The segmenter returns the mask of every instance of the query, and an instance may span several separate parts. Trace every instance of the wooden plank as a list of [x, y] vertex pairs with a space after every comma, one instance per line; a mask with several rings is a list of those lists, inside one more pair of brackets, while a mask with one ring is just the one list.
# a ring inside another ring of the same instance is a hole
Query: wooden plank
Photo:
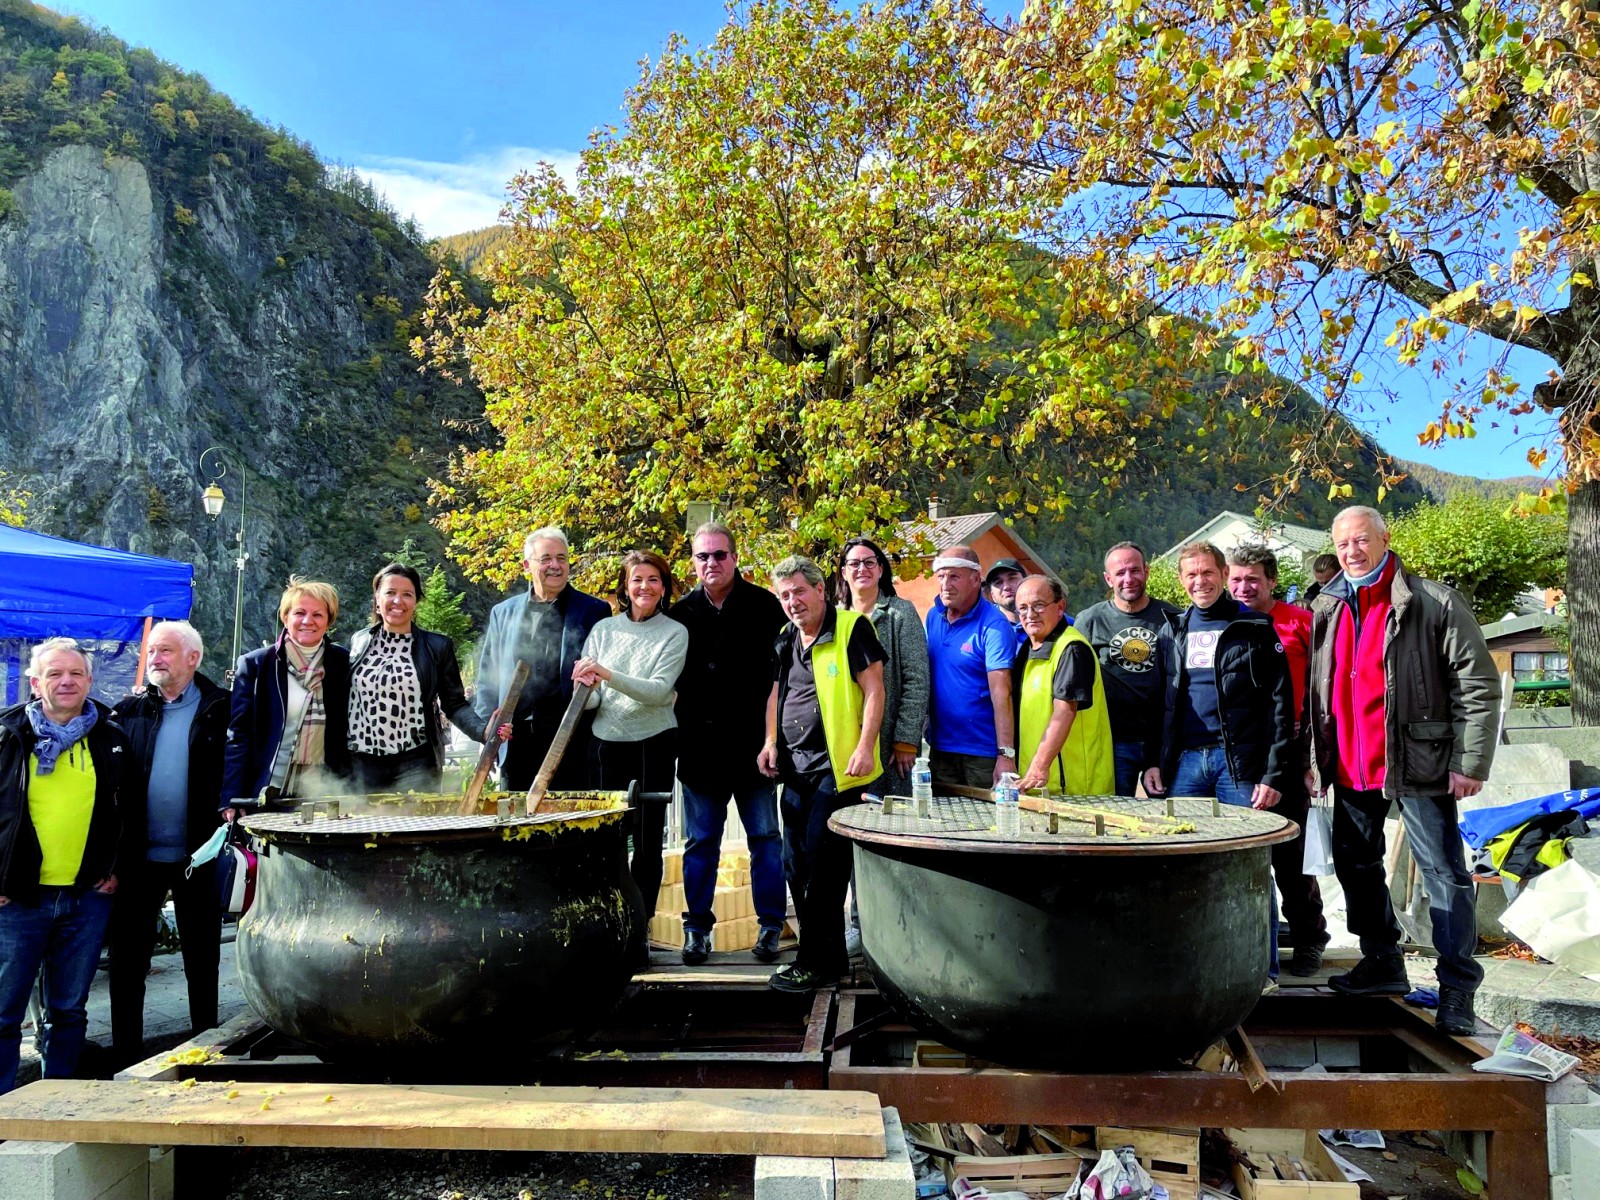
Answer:
[[1176, 1164], [1197, 1165], [1199, 1161], [1199, 1131], [1194, 1129], [1181, 1129], [1101, 1126], [1095, 1130], [1096, 1144], [1101, 1150], [1132, 1146], [1136, 1157], [1161, 1161]]
[[843, 1091], [370, 1085], [366, 1084], [257, 1084], [241, 1087], [224, 1083], [44, 1080], [0, 1097], [0, 1139], [163, 1145], [209, 1145], [764, 1155], [885, 1158], [884, 1122], [878, 1100], [871, 1093]]
[[250, 1010], [245, 1010], [219, 1027], [201, 1032], [175, 1048], [159, 1053], [117, 1073], [116, 1080], [156, 1081], [182, 1079], [187, 1067], [218, 1061], [224, 1058], [226, 1049], [241, 1038], [264, 1028], [264, 1024]]

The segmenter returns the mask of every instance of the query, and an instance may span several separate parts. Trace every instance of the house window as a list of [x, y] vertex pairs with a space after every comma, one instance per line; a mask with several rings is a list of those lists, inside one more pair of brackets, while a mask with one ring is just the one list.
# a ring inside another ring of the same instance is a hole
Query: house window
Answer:
[[1517, 682], [1548, 680], [1569, 680], [1569, 668], [1568, 657], [1565, 653], [1526, 651], [1513, 653], [1513, 675]]

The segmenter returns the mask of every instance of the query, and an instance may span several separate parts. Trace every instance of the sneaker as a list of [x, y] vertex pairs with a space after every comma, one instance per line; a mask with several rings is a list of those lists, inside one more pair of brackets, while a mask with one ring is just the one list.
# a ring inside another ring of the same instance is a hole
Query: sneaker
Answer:
[[1473, 993], [1458, 988], [1441, 986], [1440, 991], [1440, 1001], [1435, 1022], [1436, 1028], [1454, 1036], [1472, 1036], [1477, 1032], [1477, 1026], [1473, 1003]]
[[685, 930], [685, 942], [682, 952], [682, 961], [687, 965], [699, 965], [705, 963], [708, 959], [711, 947], [709, 935], [704, 931]]
[[769, 987], [782, 992], [801, 993], [814, 991], [831, 983], [830, 979], [820, 973], [796, 964], [791, 964], [776, 971], [769, 979]]
[[774, 928], [762, 928], [751, 951], [752, 955], [760, 962], [768, 963], [776, 960], [780, 952], [781, 930]]
[[1362, 958], [1355, 968], [1348, 973], [1328, 978], [1329, 986], [1342, 993], [1356, 995], [1406, 995], [1411, 991], [1403, 958], [1397, 953]]
[[1289, 975], [1304, 978], [1315, 974], [1321, 967], [1323, 960], [1323, 947], [1318, 945], [1297, 946], [1285, 969]]

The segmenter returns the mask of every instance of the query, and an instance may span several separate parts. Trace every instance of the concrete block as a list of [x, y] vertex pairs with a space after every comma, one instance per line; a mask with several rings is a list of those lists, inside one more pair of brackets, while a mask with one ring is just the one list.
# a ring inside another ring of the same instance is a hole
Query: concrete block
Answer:
[[1360, 1066], [1360, 1040], [1356, 1038], [1317, 1037], [1315, 1042], [1316, 1048], [1316, 1061], [1331, 1070], [1344, 1069], [1357, 1070]]
[[758, 1156], [756, 1160], [753, 1200], [835, 1200], [834, 1160], [827, 1158], [805, 1158], [781, 1156]]
[[1535, 739], [1520, 739], [1523, 744], [1503, 745], [1497, 748], [1489, 777], [1479, 794], [1462, 803], [1463, 810], [1497, 806], [1566, 790], [1571, 786], [1571, 754], [1548, 736]]
[[1573, 1131], [1570, 1137], [1569, 1155], [1572, 1163], [1571, 1179], [1572, 1191], [1572, 1200], [1600, 1200], [1600, 1131], [1584, 1129]]
[[895, 1108], [884, 1108], [884, 1116], [887, 1157], [881, 1160], [861, 1159], [834, 1159], [835, 1200], [916, 1200], [916, 1183], [901, 1122]]
[[1551, 1182], [1550, 1194], [1551, 1200], [1574, 1200], [1574, 1194], [1571, 1176], [1566, 1175], [1552, 1177]]
[[1600, 1096], [1590, 1095], [1590, 1103], [1547, 1105], [1547, 1124], [1550, 1171], [1552, 1175], [1571, 1173], [1571, 1144], [1574, 1131], [1600, 1131]]
[[8, 1200], [148, 1200], [148, 1147], [82, 1143], [9, 1141], [0, 1145], [0, 1196]]
[[173, 1147], [150, 1147], [149, 1152], [149, 1174], [147, 1200], [175, 1200], [176, 1191], [175, 1180], [175, 1170], [176, 1156]]
[[1262, 1061], [1269, 1069], [1301, 1070], [1314, 1064], [1317, 1060], [1316, 1040], [1310, 1036], [1288, 1035], [1252, 1035], [1251, 1041]]
[[1590, 1097], [1595, 1095], [1588, 1086], [1583, 1077], [1574, 1071], [1553, 1082], [1546, 1084], [1545, 1104], [1549, 1105], [1560, 1104], [1586, 1104], [1592, 1102]]

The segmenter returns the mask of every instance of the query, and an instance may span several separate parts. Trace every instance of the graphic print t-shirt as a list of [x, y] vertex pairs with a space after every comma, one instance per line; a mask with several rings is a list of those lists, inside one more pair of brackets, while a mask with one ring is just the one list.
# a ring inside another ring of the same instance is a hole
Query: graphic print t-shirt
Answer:
[[1221, 743], [1221, 723], [1215, 669], [1217, 649], [1223, 632], [1238, 609], [1237, 603], [1225, 595], [1210, 609], [1192, 608], [1188, 619], [1188, 632], [1182, 643], [1187, 685], [1179, 697], [1179, 719], [1185, 748]]
[[1092, 606], [1077, 615], [1075, 625], [1093, 645], [1102, 666], [1102, 681], [1115, 742], [1145, 742], [1158, 736], [1162, 705], [1161, 680], [1156, 661], [1156, 644], [1159, 631], [1176, 609], [1166, 602], [1151, 598], [1146, 608], [1135, 614], [1124, 613], [1108, 600]]

